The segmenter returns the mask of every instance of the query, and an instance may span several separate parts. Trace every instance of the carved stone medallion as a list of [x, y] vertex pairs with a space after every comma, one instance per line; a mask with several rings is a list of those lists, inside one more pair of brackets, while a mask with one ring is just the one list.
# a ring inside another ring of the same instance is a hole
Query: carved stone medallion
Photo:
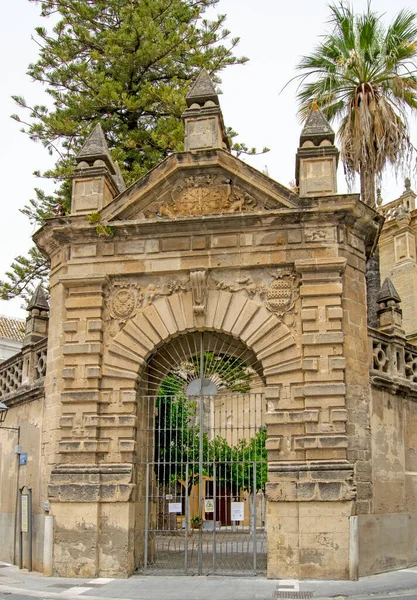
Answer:
[[296, 299], [297, 293], [295, 285], [295, 275], [290, 268], [279, 268], [273, 275], [274, 279], [267, 290], [266, 295], [266, 305], [269, 310], [281, 316], [293, 307]]
[[152, 217], [156, 215], [160, 217], [197, 216], [208, 214], [228, 213], [262, 209], [264, 207], [245, 191], [233, 185], [231, 180], [209, 174], [192, 176], [186, 178], [174, 187], [171, 194], [171, 199], [165, 203], [151, 205], [146, 212], [146, 217]]
[[113, 282], [113, 283], [108, 295], [108, 305], [111, 318], [124, 321], [134, 316], [138, 307], [140, 291], [136, 284], [129, 282]]

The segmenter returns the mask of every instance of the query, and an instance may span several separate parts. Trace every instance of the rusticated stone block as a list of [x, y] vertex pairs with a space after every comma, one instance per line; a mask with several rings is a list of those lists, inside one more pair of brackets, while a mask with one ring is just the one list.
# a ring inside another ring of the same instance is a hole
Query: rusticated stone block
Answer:
[[347, 410], [341, 409], [332, 409], [330, 412], [330, 420], [333, 422], [339, 422], [337, 421], [346, 422], [347, 420]]
[[93, 366], [91, 367], [87, 367], [87, 379], [100, 378], [101, 376], [101, 368], [97, 366]]
[[63, 354], [66, 355], [91, 354], [99, 354], [101, 350], [101, 343], [92, 343], [90, 344], [65, 344], [63, 347]]
[[62, 375], [63, 379], [66, 379], [71, 380], [75, 378], [75, 368], [73, 367], [67, 367], [62, 369]]
[[119, 440], [119, 448], [120, 452], [134, 452], [137, 444], [135, 440]]
[[103, 324], [101, 320], [89, 320], [87, 323], [87, 331], [92, 332], [98, 331], [102, 331], [103, 329]]
[[267, 450], [280, 450], [281, 448], [282, 438], [278, 437], [268, 437], [265, 443], [265, 446]]
[[76, 333], [78, 330], [78, 321], [70, 321], [63, 323], [63, 328], [64, 332], [69, 333]]
[[318, 359], [316, 358], [310, 358], [306, 359], [306, 358], [302, 360], [302, 369], [305, 371], [318, 371]]
[[278, 483], [267, 483], [265, 489], [266, 496], [268, 501], [274, 502], [285, 501], [295, 501], [297, 496], [296, 491], [296, 482], [280, 482]]
[[136, 391], [132, 390], [133, 391], [122, 391], [121, 395], [121, 399], [122, 403], [136, 402], [137, 395]]
[[344, 340], [344, 336], [343, 332], [332, 332], [328, 333], [311, 333], [302, 335], [302, 341], [303, 345], [323, 345], [342, 344]]
[[316, 484], [312, 482], [307, 482], [303, 483], [299, 482], [296, 489], [297, 493], [297, 500], [311, 500], [315, 498], [316, 492]]
[[133, 484], [111, 483], [107, 484], [99, 483], [96, 484], [84, 482], [82, 484], [78, 483], [56, 484], [50, 484], [48, 487], [48, 497], [57, 502], [83, 503], [106, 502], [129, 502], [135, 499], [136, 486]]
[[318, 484], [319, 494], [321, 499], [325, 501], [338, 500], [340, 499], [342, 490], [342, 484], [337, 482], [322, 482]]

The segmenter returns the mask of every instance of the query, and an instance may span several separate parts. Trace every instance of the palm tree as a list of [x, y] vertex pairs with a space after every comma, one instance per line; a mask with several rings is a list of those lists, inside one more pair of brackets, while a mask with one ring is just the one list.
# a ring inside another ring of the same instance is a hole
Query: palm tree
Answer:
[[356, 174], [360, 175], [362, 200], [375, 207], [375, 181], [380, 179], [383, 170], [388, 163], [396, 169], [407, 167], [413, 147], [410, 141], [407, 119], [408, 109], [417, 109], [417, 15], [409, 10], [401, 10], [389, 27], [385, 26], [380, 15], [372, 11], [369, 0], [365, 13], [356, 16], [347, 0], [341, 0], [330, 6], [330, 17], [331, 31], [323, 36], [323, 40], [311, 55], [302, 57], [296, 68], [303, 72], [296, 77], [301, 80], [301, 87], [297, 97], [299, 101], [299, 114], [303, 120], [307, 117], [313, 103], [317, 103], [328, 120], [340, 122], [339, 134], [342, 159], [348, 184], [352, 184]]

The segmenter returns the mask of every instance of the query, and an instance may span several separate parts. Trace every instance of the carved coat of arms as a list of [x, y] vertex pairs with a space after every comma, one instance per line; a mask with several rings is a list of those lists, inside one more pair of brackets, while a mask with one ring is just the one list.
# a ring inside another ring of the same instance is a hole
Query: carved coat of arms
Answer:
[[161, 217], [194, 216], [252, 210], [256, 210], [258, 204], [256, 200], [246, 192], [233, 186], [231, 180], [217, 177], [210, 175], [199, 175], [187, 177], [172, 190], [171, 200], [152, 207], [147, 216], [154, 216], [155, 209]]
[[289, 268], [278, 268], [273, 275], [274, 279], [266, 291], [266, 305], [269, 310], [281, 316], [293, 307], [298, 296], [298, 292], [295, 283], [296, 277], [293, 271]]
[[107, 302], [111, 318], [124, 321], [132, 317], [137, 311], [140, 300], [140, 289], [134, 284], [130, 282], [122, 282], [114, 281], [107, 297]]

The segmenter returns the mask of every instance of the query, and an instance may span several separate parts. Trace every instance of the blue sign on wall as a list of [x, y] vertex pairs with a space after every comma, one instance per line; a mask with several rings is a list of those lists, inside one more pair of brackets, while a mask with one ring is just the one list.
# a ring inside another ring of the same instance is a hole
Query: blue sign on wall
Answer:
[[19, 465], [25, 465], [27, 464], [27, 460], [28, 454], [26, 453], [21, 453], [19, 457]]

